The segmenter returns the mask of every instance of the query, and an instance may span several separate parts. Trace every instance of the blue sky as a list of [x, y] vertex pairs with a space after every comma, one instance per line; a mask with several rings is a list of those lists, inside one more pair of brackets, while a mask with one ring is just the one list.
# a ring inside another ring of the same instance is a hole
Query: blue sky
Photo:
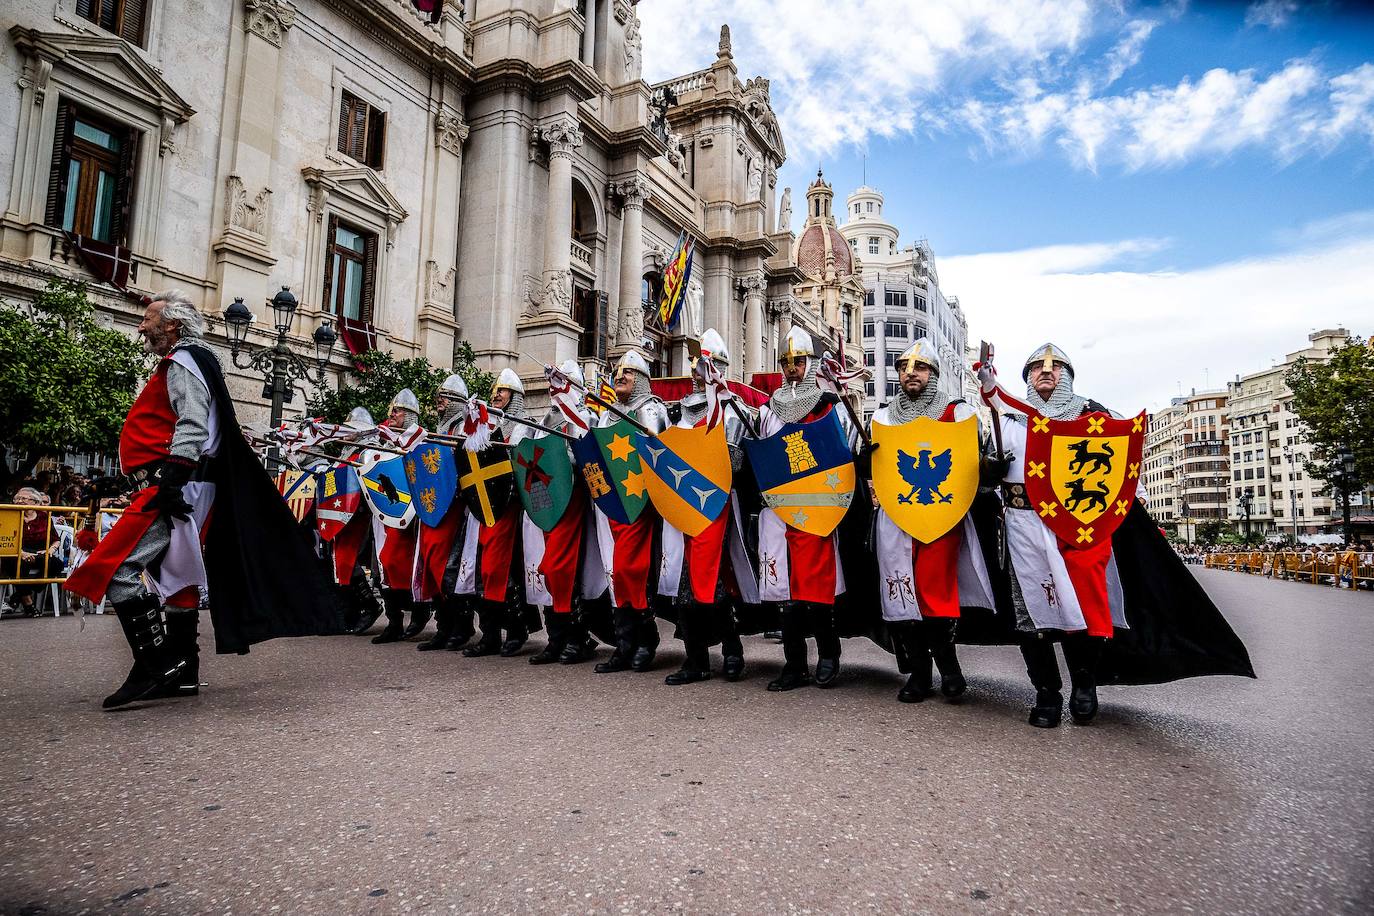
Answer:
[[[1374, 331], [1374, 15], [1342, 2], [1092, 4], [1084, 0], [692, 0], [641, 0], [646, 78], [651, 81], [698, 69], [714, 59], [720, 23], [730, 22], [740, 76], [768, 75], [790, 155], [779, 181], [800, 191], [820, 164], [841, 198], [867, 178], [887, 196], [887, 214], [907, 239], [930, 238], [946, 292], [961, 297], [974, 335], [991, 338], [1009, 363], [1048, 337], [1081, 354], [1080, 380], [1105, 399], [1154, 408], [1176, 392], [1260, 368], [1303, 345], [1307, 331], [1340, 323], [1365, 336]], [[1121, 369], [1154, 362], [1144, 377]]]

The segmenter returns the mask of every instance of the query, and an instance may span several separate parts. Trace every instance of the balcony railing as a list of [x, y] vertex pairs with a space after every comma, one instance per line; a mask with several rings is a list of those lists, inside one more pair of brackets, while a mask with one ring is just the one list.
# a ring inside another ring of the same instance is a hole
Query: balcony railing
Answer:
[[588, 246], [574, 239], [570, 240], [570, 249], [571, 259], [574, 263], [583, 267], [590, 273], [592, 270], [592, 249]]

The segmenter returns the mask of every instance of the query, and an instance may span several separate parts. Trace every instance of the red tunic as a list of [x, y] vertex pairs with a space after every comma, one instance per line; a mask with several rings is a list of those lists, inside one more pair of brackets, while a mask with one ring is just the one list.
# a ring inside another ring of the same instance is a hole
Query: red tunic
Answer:
[[576, 591], [581, 548], [586, 519], [586, 497], [581, 487], [574, 487], [573, 494], [565, 513], [553, 529], [545, 534], [545, 550], [539, 568], [551, 597], [553, 610], [557, 613], [572, 613], [572, 600]]
[[[825, 605], [833, 605], [835, 601], [837, 577], [835, 533], [823, 537], [798, 530], [789, 525], [785, 531], [788, 552], [789, 592], [792, 600], [810, 602]], [[817, 405], [801, 422], [810, 422], [824, 417], [832, 410], [834, 405], [826, 403]]]
[[[958, 617], [960, 613], [958, 586], [958, 563], [962, 542], [962, 522], [928, 545], [912, 538], [912, 552], [914, 589], [921, 617]], [[939, 418], [940, 422], [954, 422], [956, 404], [950, 403]]]

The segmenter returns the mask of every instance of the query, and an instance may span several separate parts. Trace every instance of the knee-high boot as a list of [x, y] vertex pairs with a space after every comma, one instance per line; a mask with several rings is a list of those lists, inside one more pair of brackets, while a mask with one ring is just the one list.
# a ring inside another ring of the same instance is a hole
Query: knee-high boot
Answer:
[[1095, 717], [1098, 710], [1098, 700], [1096, 691], [1098, 663], [1105, 639], [1089, 636], [1085, 633], [1074, 633], [1064, 639], [1064, 653], [1071, 680], [1071, 693], [1069, 701], [1069, 712], [1075, 724], [1087, 726]]
[[[529, 627], [524, 617], [526, 608], [522, 603], [504, 605], [504, 620], [505, 638], [500, 647], [499, 654], [503, 657], [511, 657], [519, 653], [528, 639], [529, 635]], [[533, 623], [537, 629], [538, 622], [537, 617]]]
[[115, 603], [113, 608], [120, 622], [133, 655], [133, 665], [123, 684], [102, 702], [103, 708], [110, 709], [148, 697], [178, 681], [186, 663], [171, 652], [163, 627], [159, 600], [152, 594]]
[[567, 645], [572, 619], [572, 613], [559, 613], [550, 608], [545, 610], [544, 616], [547, 641], [545, 648], [540, 652], [530, 657], [530, 664], [535, 665], [549, 664], [558, 661]]
[[818, 658], [814, 681], [818, 687], [828, 688], [834, 685], [838, 676], [841, 651], [841, 641], [836, 631], [833, 606], [818, 604], [813, 604], [810, 609], [813, 628], [816, 640]]
[[404, 630], [405, 611], [413, 603], [409, 590], [393, 589], [383, 589], [383, 604], [387, 620], [387, 624], [382, 633], [372, 639], [372, 644], [383, 644], [398, 641], [402, 638]]
[[721, 645], [723, 660], [722, 673], [726, 680], [732, 682], [738, 682], [745, 674], [745, 662], [742, 642], [738, 633], [732, 629], [730, 632], [723, 634]]
[[889, 622], [888, 626], [899, 653], [899, 658], [909, 670], [907, 682], [898, 693], [898, 701], [906, 703], [917, 703], [922, 701], [932, 692], [932, 658], [919, 620], [904, 620], [896, 622]]
[[596, 673], [609, 673], [629, 670], [636, 647], [635, 643], [638, 623], [637, 616], [638, 612], [628, 607], [617, 607], [613, 609], [612, 616], [616, 640], [616, 645], [610, 658], [596, 665], [594, 669]]
[[808, 651], [805, 634], [806, 628], [807, 608], [798, 601], [785, 604], [782, 610], [782, 641], [785, 663], [780, 676], [767, 685], [768, 691], [788, 691], [812, 684], [812, 678], [809, 670]]
[[434, 611], [434, 618], [436, 625], [435, 633], [431, 638], [420, 643], [417, 647], [417, 651], [432, 651], [445, 649], [452, 635], [455, 623], [453, 609], [442, 597], [436, 604]]
[[199, 610], [194, 608], [175, 608], [169, 607], [164, 610], [166, 635], [170, 652], [184, 661], [185, 665], [178, 679], [159, 692], [158, 696], [173, 697], [197, 696], [199, 692], [199, 657], [198, 634]]
[[474, 622], [473, 600], [470, 596], [460, 595], [448, 595], [442, 601], [451, 611], [453, 622], [453, 630], [445, 646], [447, 651], [457, 651], [465, 647], [476, 633]]
[[1036, 691], [1036, 701], [1030, 712], [1028, 722], [1033, 726], [1043, 728], [1057, 727], [1061, 723], [1063, 706], [1062, 681], [1052, 641], [1037, 633], [1023, 637], [1020, 648], [1025, 661], [1029, 678]]
[[502, 645], [502, 626], [505, 621], [506, 608], [503, 603], [485, 599], [478, 599], [477, 612], [477, 619], [481, 634], [478, 643], [463, 650], [465, 657], [480, 657], [499, 653]]
[[710, 679], [709, 652], [705, 642], [705, 616], [711, 609], [696, 603], [681, 608], [680, 628], [684, 645], [685, 657], [682, 667], [665, 678], [665, 684], [676, 686], [688, 684]]
[[931, 617], [923, 620], [921, 625], [925, 632], [931, 655], [941, 675], [940, 689], [943, 696], [952, 699], [962, 696], [967, 686], [957, 655], [955, 640], [956, 636], [957, 618], [949, 617]]
[[383, 605], [372, 586], [361, 571], [356, 571], [348, 587], [353, 600], [357, 602], [359, 610], [359, 620], [351, 632], [355, 635], [363, 635], [374, 625], [383, 612]]
[[594, 657], [597, 642], [590, 637], [586, 624], [582, 618], [582, 613], [579, 603], [575, 600], [573, 613], [569, 617], [565, 646], [559, 658], [560, 664], [568, 665], [587, 661]]
[[632, 671], [641, 672], [649, 670], [652, 666], [660, 640], [656, 618], [651, 608], [635, 612], [635, 649], [631, 662]]

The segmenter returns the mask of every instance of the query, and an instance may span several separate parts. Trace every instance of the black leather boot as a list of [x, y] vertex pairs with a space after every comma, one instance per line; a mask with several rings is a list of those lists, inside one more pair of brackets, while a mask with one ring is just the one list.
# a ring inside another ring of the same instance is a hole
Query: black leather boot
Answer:
[[651, 608], [635, 612], [635, 649], [631, 663], [632, 670], [636, 672], [644, 672], [651, 669], [656, 656], [656, 652], [660, 639], [655, 616]]
[[1063, 708], [1062, 681], [1052, 641], [1038, 635], [1024, 637], [1020, 648], [1027, 667], [1028, 676], [1036, 691], [1036, 699], [1028, 718], [1029, 725], [1040, 728], [1053, 728], [1060, 725]]
[[742, 643], [738, 634], [732, 633], [725, 636], [722, 640], [723, 665], [722, 672], [725, 679], [730, 682], [736, 682], [742, 679], [746, 669]]
[[805, 635], [805, 610], [794, 603], [784, 607], [782, 613], [782, 641], [785, 663], [779, 677], [768, 683], [767, 689], [774, 692], [788, 691], [813, 684], [809, 669], [808, 651]]
[[181, 674], [175, 681], [157, 692], [156, 696], [169, 698], [197, 696], [200, 689], [198, 632], [199, 610], [167, 607], [165, 611], [165, 628], [169, 651], [184, 661], [185, 665]]
[[921, 623], [926, 635], [931, 655], [941, 675], [940, 688], [942, 695], [948, 699], [956, 699], [965, 693], [967, 685], [958, 660], [955, 641], [957, 618], [943, 617], [925, 618]]
[[594, 669], [595, 673], [610, 673], [629, 670], [635, 650], [635, 638], [637, 630], [637, 613], [634, 609], [626, 607], [617, 607], [611, 612], [616, 638], [616, 645], [609, 659], [596, 665]]
[[352, 631], [353, 635], [363, 635], [373, 626], [383, 613], [383, 606], [376, 593], [364, 575], [358, 573], [353, 578], [349, 585], [353, 598], [358, 604], [360, 617], [357, 624]]
[[449, 606], [441, 600], [434, 609], [434, 617], [436, 628], [431, 638], [420, 643], [417, 647], [417, 651], [433, 651], [445, 649], [452, 634], [454, 625], [453, 612]]
[[569, 665], [580, 663], [594, 658], [598, 642], [589, 636], [585, 623], [581, 619], [579, 610], [575, 609], [567, 631], [566, 644], [559, 658], [559, 664]]
[[812, 605], [810, 609], [816, 639], [818, 658], [815, 675], [815, 685], [822, 688], [829, 688], [835, 685], [840, 668], [841, 642], [835, 630], [833, 611], [833, 607], [824, 605]]
[[463, 650], [464, 657], [481, 657], [499, 653], [502, 646], [502, 637], [501, 624], [504, 619], [505, 607], [500, 603], [481, 598], [477, 612], [478, 625], [481, 631], [481, 637], [477, 643]]
[[178, 682], [186, 663], [171, 652], [163, 628], [159, 601], [155, 596], [146, 595], [139, 598], [116, 603], [113, 607], [132, 651], [134, 663], [123, 684], [102, 702], [103, 709], [111, 709], [145, 698]]
[[684, 644], [685, 658], [681, 668], [665, 677], [665, 684], [672, 686], [680, 686], [710, 679], [709, 660], [709, 651], [702, 638], [705, 618], [710, 609], [697, 604], [681, 607], [679, 626]]
[[1103, 644], [1102, 638], [1088, 636], [1085, 632], [1067, 636], [1064, 642], [1065, 660], [1070, 673], [1071, 693], [1068, 706], [1072, 721], [1078, 725], [1086, 725], [1092, 722], [1098, 711], [1098, 700], [1096, 691], [1097, 667]]
[[476, 632], [474, 624], [474, 614], [471, 597], [466, 596], [449, 596], [443, 600], [453, 613], [453, 631], [444, 648], [449, 651], [458, 651], [466, 647]]
[[410, 622], [403, 631], [402, 639], [411, 639], [423, 632], [431, 619], [431, 608], [429, 602], [417, 602], [412, 599], [410, 602], [411, 616]]
[[411, 600], [408, 591], [393, 589], [386, 589], [383, 593], [383, 602], [387, 623], [383, 631], [372, 639], [372, 644], [384, 644], [399, 641], [403, 636], [404, 629], [405, 611]]
[[904, 667], [910, 669], [907, 681], [896, 697], [899, 701], [905, 703], [920, 703], [932, 692], [932, 659], [921, 626], [921, 621], [906, 620], [888, 624]]
[[545, 627], [547, 635], [547, 642], [544, 649], [530, 658], [530, 665], [542, 665], [558, 662], [567, 645], [568, 635], [571, 628], [571, 613], [559, 613], [550, 609], [545, 612]]

